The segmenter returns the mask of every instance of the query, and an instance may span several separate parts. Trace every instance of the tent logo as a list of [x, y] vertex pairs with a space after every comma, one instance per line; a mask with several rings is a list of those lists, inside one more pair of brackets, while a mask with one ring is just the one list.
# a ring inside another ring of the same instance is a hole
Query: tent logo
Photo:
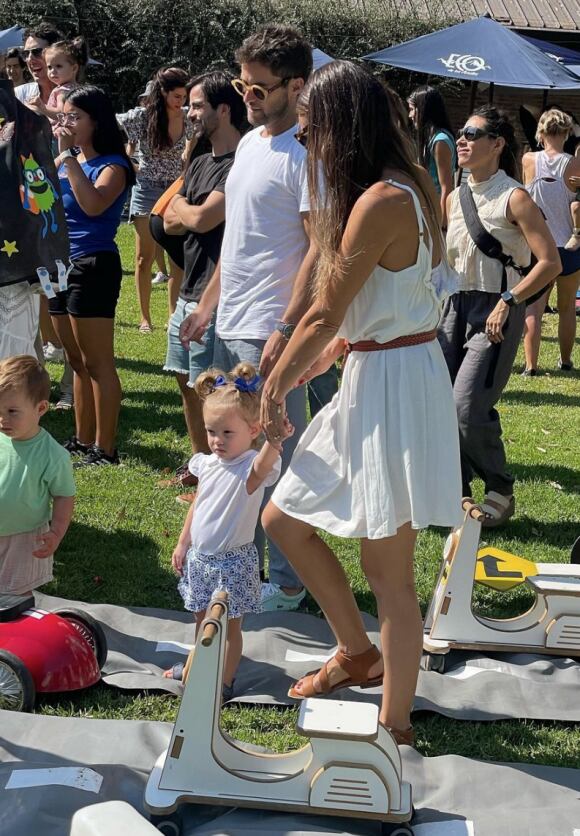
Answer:
[[444, 64], [449, 71], [472, 75], [476, 75], [484, 70], [492, 69], [486, 64], [484, 59], [478, 56], [468, 55], [463, 55], [456, 53], [451, 53], [447, 59], [441, 58], [437, 60]]

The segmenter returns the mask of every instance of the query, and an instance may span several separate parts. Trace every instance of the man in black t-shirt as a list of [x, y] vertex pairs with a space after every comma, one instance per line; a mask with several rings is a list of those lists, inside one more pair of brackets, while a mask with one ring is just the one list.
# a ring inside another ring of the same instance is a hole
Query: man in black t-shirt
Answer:
[[[195, 78], [189, 85], [189, 117], [193, 123], [198, 137], [207, 136], [213, 151], [194, 158], [188, 167], [182, 189], [172, 200], [164, 215], [164, 230], [171, 235], [184, 235], [184, 274], [176, 309], [169, 322], [167, 355], [164, 370], [174, 373], [181, 391], [188, 432], [193, 452], [209, 452], [201, 410], [201, 405], [192, 385], [198, 375], [213, 363], [214, 328], [212, 323], [206, 332], [203, 345], [192, 341], [188, 350], [179, 341], [179, 330], [182, 321], [196, 306], [218, 263], [225, 222], [225, 184], [245, 122], [245, 106], [230, 83], [233, 76], [223, 72], [211, 72]], [[178, 469], [175, 480], [168, 481], [174, 484], [188, 484], [188, 470], [186, 465]]]

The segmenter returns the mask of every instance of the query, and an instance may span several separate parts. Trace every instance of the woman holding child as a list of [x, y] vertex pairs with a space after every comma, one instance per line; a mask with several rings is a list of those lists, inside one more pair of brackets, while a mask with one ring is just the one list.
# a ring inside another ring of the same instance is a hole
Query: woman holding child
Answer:
[[[435, 338], [441, 303], [431, 275], [443, 256], [436, 194], [425, 171], [415, 165], [381, 83], [352, 62], [336, 61], [315, 72], [309, 84], [308, 121], [301, 130], [309, 151], [309, 185], [314, 233], [320, 250], [314, 301], [264, 385], [261, 423], [273, 443], [282, 439], [286, 396], [299, 381], [322, 372], [348, 347], [341, 390], [314, 419], [301, 438], [289, 468], [263, 514], [264, 525], [320, 605], [336, 637], [339, 652], [318, 672], [304, 676], [289, 691], [295, 699], [327, 694], [347, 685], [384, 686], [380, 722], [390, 729], [399, 743], [413, 744], [410, 716], [422, 647], [422, 621], [414, 586], [413, 559], [417, 531], [431, 524], [451, 527], [461, 520], [458, 436], [451, 384], [440, 347]], [[335, 554], [316, 532], [317, 527], [337, 536], [361, 538], [361, 565], [377, 601], [382, 653], [370, 643], [347, 578]]]

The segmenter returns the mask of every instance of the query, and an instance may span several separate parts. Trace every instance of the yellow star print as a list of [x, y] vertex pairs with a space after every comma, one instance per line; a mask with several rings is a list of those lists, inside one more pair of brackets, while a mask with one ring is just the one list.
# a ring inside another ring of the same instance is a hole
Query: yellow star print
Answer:
[[4, 247], [0, 248], [0, 252], [5, 252], [10, 258], [14, 254], [19, 252], [15, 241], [10, 242], [4, 239]]

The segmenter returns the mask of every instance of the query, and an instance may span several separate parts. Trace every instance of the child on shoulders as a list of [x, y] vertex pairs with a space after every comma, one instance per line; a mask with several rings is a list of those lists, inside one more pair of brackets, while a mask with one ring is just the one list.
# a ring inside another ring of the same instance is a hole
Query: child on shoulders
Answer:
[[49, 408], [50, 380], [48, 374], [35, 357], [19, 355], [0, 361], [0, 594], [28, 594], [35, 588], [53, 580], [53, 555], [69, 527], [74, 507], [75, 486], [70, 455], [48, 432], [39, 426], [39, 421]]
[[[203, 415], [211, 454], [196, 453], [189, 462], [190, 472], [198, 478], [196, 497], [190, 508], [180, 537], [172, 557], [173, 570], [181, 577], [178, 587], [186, 609], [195, 613], [196, 636], [214, 591], [226, 590], [229, 596], [228, 625], [225, 657], [223, 699], [230, 699], [233, 694], [233, 682], [242, 654], [242, 618], [245, 612], [261, 612], [260, 596], [261, 588], [258, 553], [253, 541], [265, 488], [274, 485], [280, 474], [282, 441], [294, 433], [293, 427], [286, 419], [283, 438], [279, 444], [265, 443], [257, 450], [260, 434], [260, 380], [251, 364], [241, 363], [228, 375], [215, 369], [202, 373], [195, 382], [195, 389], [203, 403]], [[169, 678], [182, 679], [183, 665], [177, 664], [163, 675]]]

